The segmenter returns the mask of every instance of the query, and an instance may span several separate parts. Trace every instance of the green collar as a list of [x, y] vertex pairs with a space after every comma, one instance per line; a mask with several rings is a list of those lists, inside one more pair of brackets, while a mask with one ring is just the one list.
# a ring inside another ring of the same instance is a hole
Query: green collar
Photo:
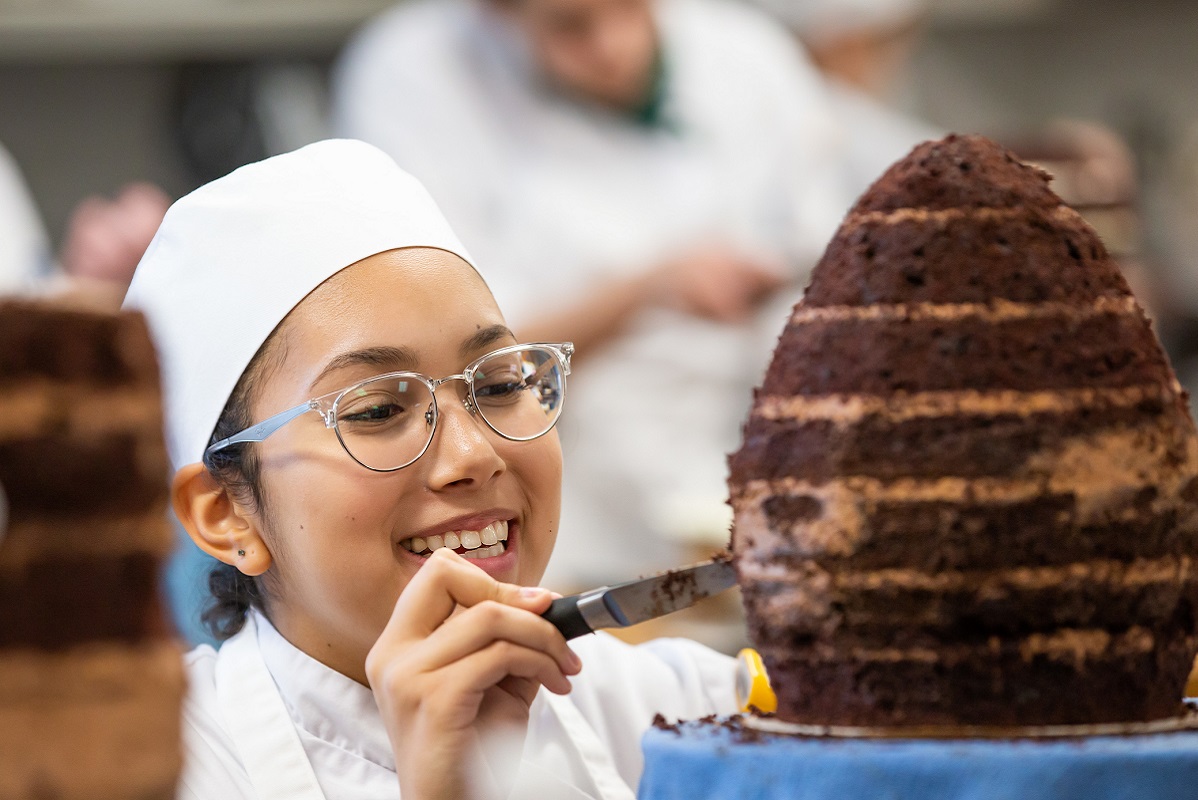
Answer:
[[676, 121], [671, 119], [667, 113], [668, 87], [668, 71], [665, 57], [659, 47], [654, 63], [648, 95], [641, 106], [630, 111], [628, 117], [639, 126], [674, 131], [678, 128]]

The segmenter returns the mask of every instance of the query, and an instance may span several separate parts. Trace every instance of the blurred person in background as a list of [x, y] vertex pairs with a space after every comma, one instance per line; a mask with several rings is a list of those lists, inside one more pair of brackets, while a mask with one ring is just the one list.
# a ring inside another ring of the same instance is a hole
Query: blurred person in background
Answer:
[[86, 198], [75, 208], [68, 223], [60, 258], [68, 292], [88, 295], [101, 304], [118, 307], [129, 285], [136, 267], [163, 218], [172, 200], [155, 185], [144, 182], [134, 182], [124, 186], [111, 198], [97, 195]]
[[18, 166], [8, 151], [0, 146], [0, 295], [14, 293], [28, 290], [40, 279], [50, 274], [53, 267], [49, 241], [41, 221], [40, 215]]
[[673, 565], [694, 553], [680, 541], [728, 542], [725, 458], [738, 444], [739, 430], [777, 335], [850, 198], [841, 191], [835, 171], [840, 144], [819, 77], [786, 31], [758, 10], [724, 0], [428, 0], [403, 4], [373, 22], [351, 42], [335, 73], [335, 129], [379, 146], [424, 182], [473, 253], [490, 265], [489, 282], [521, 338], [531, 341], [573, 340], [586, 366], [570, 389], [577, 412], [561, 431], [568, 454], [560, 542], [547, 584], [570, 590]]
[[943, 136], [945, 132], [899, 109], [895, 95], [900, 92], [928, 10], [928, 0], [750, 0], [771, 13], [792, 30], [826, 80], [831, 107], [845, 138], [845, 154], [840, 173], [851, 198], [860, 194], [890, 166], [908, 153], [916, 144]]
[[147, 183], [132, 183], [121, 189], [115, 198], [92, 196], [85, 199], [73, 211], [65, 233], [63, 246], [56, 261], [37, 207], [16, 162], [8, 152], [0, 146], [0, 294], [50, 294], [77, 302], [114, 308], [119, 306], [137, 264], [163, 218], [171, 200], [159, 188]]

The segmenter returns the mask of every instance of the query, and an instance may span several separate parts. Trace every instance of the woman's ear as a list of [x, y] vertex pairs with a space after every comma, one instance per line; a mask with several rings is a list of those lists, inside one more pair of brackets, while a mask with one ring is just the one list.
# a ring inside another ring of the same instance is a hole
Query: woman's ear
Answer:
[[172, 501], [175, 513], [194, 542], [202, 551], [250, 576], [262, 575], [272, 565], [272, 557], [256, 525], [250, 516], [213, 477], [200, 462], [183, 467], [176, 473], [172, 486]]

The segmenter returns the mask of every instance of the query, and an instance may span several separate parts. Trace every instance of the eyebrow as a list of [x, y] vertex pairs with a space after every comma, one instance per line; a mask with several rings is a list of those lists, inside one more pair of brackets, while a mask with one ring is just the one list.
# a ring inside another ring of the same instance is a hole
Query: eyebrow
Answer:
[[477, 331], [463, 342], [460, 348], [460, 355], [465, 358], [488, 346], [505, 338], [515, 340], [515, 335], [509, 328], [501, 324], [496, 324]]
[[339, 354], [330, 360], [312, 382], [310, 388], [316, 386], [328, 375], [339, 370], [351, 367], [364, 365], [395, 370], [413, 370], [419, 361], [414, 351], [407, 347], [376, 346]]
[[[418, 364], [418, 358], [415, 352], [409, 347], [376, 346], [339, 354], [330, 360], [312, 382], [310, 388], [315, 387], [328, 375], [339, 370], [362, 365], [383, 368], [391, 370], [414, 370]], [[514, 333], [501, 323], [478, 330], [460, 345], [460, 353], [464, 358], [496, 342], [506, 338], [515, 339]]]

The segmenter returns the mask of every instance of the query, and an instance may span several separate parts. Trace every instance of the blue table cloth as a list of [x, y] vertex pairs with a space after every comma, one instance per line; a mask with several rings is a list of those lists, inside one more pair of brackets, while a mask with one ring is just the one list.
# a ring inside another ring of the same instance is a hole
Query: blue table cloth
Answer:
[[746, 798], [765, 800], [1000, 800], [1150, 800], [1158, 798], [1198, 798], [1198, 731], [1062, 739], [1014, 740], [977, 739], [937, 740], [838, 739], [746, 734], [709, 723], [683, 723], [676, 731], [653, 728], [642, 739], [646, 763], [638, 794], [639, 800], [690, 800]]

